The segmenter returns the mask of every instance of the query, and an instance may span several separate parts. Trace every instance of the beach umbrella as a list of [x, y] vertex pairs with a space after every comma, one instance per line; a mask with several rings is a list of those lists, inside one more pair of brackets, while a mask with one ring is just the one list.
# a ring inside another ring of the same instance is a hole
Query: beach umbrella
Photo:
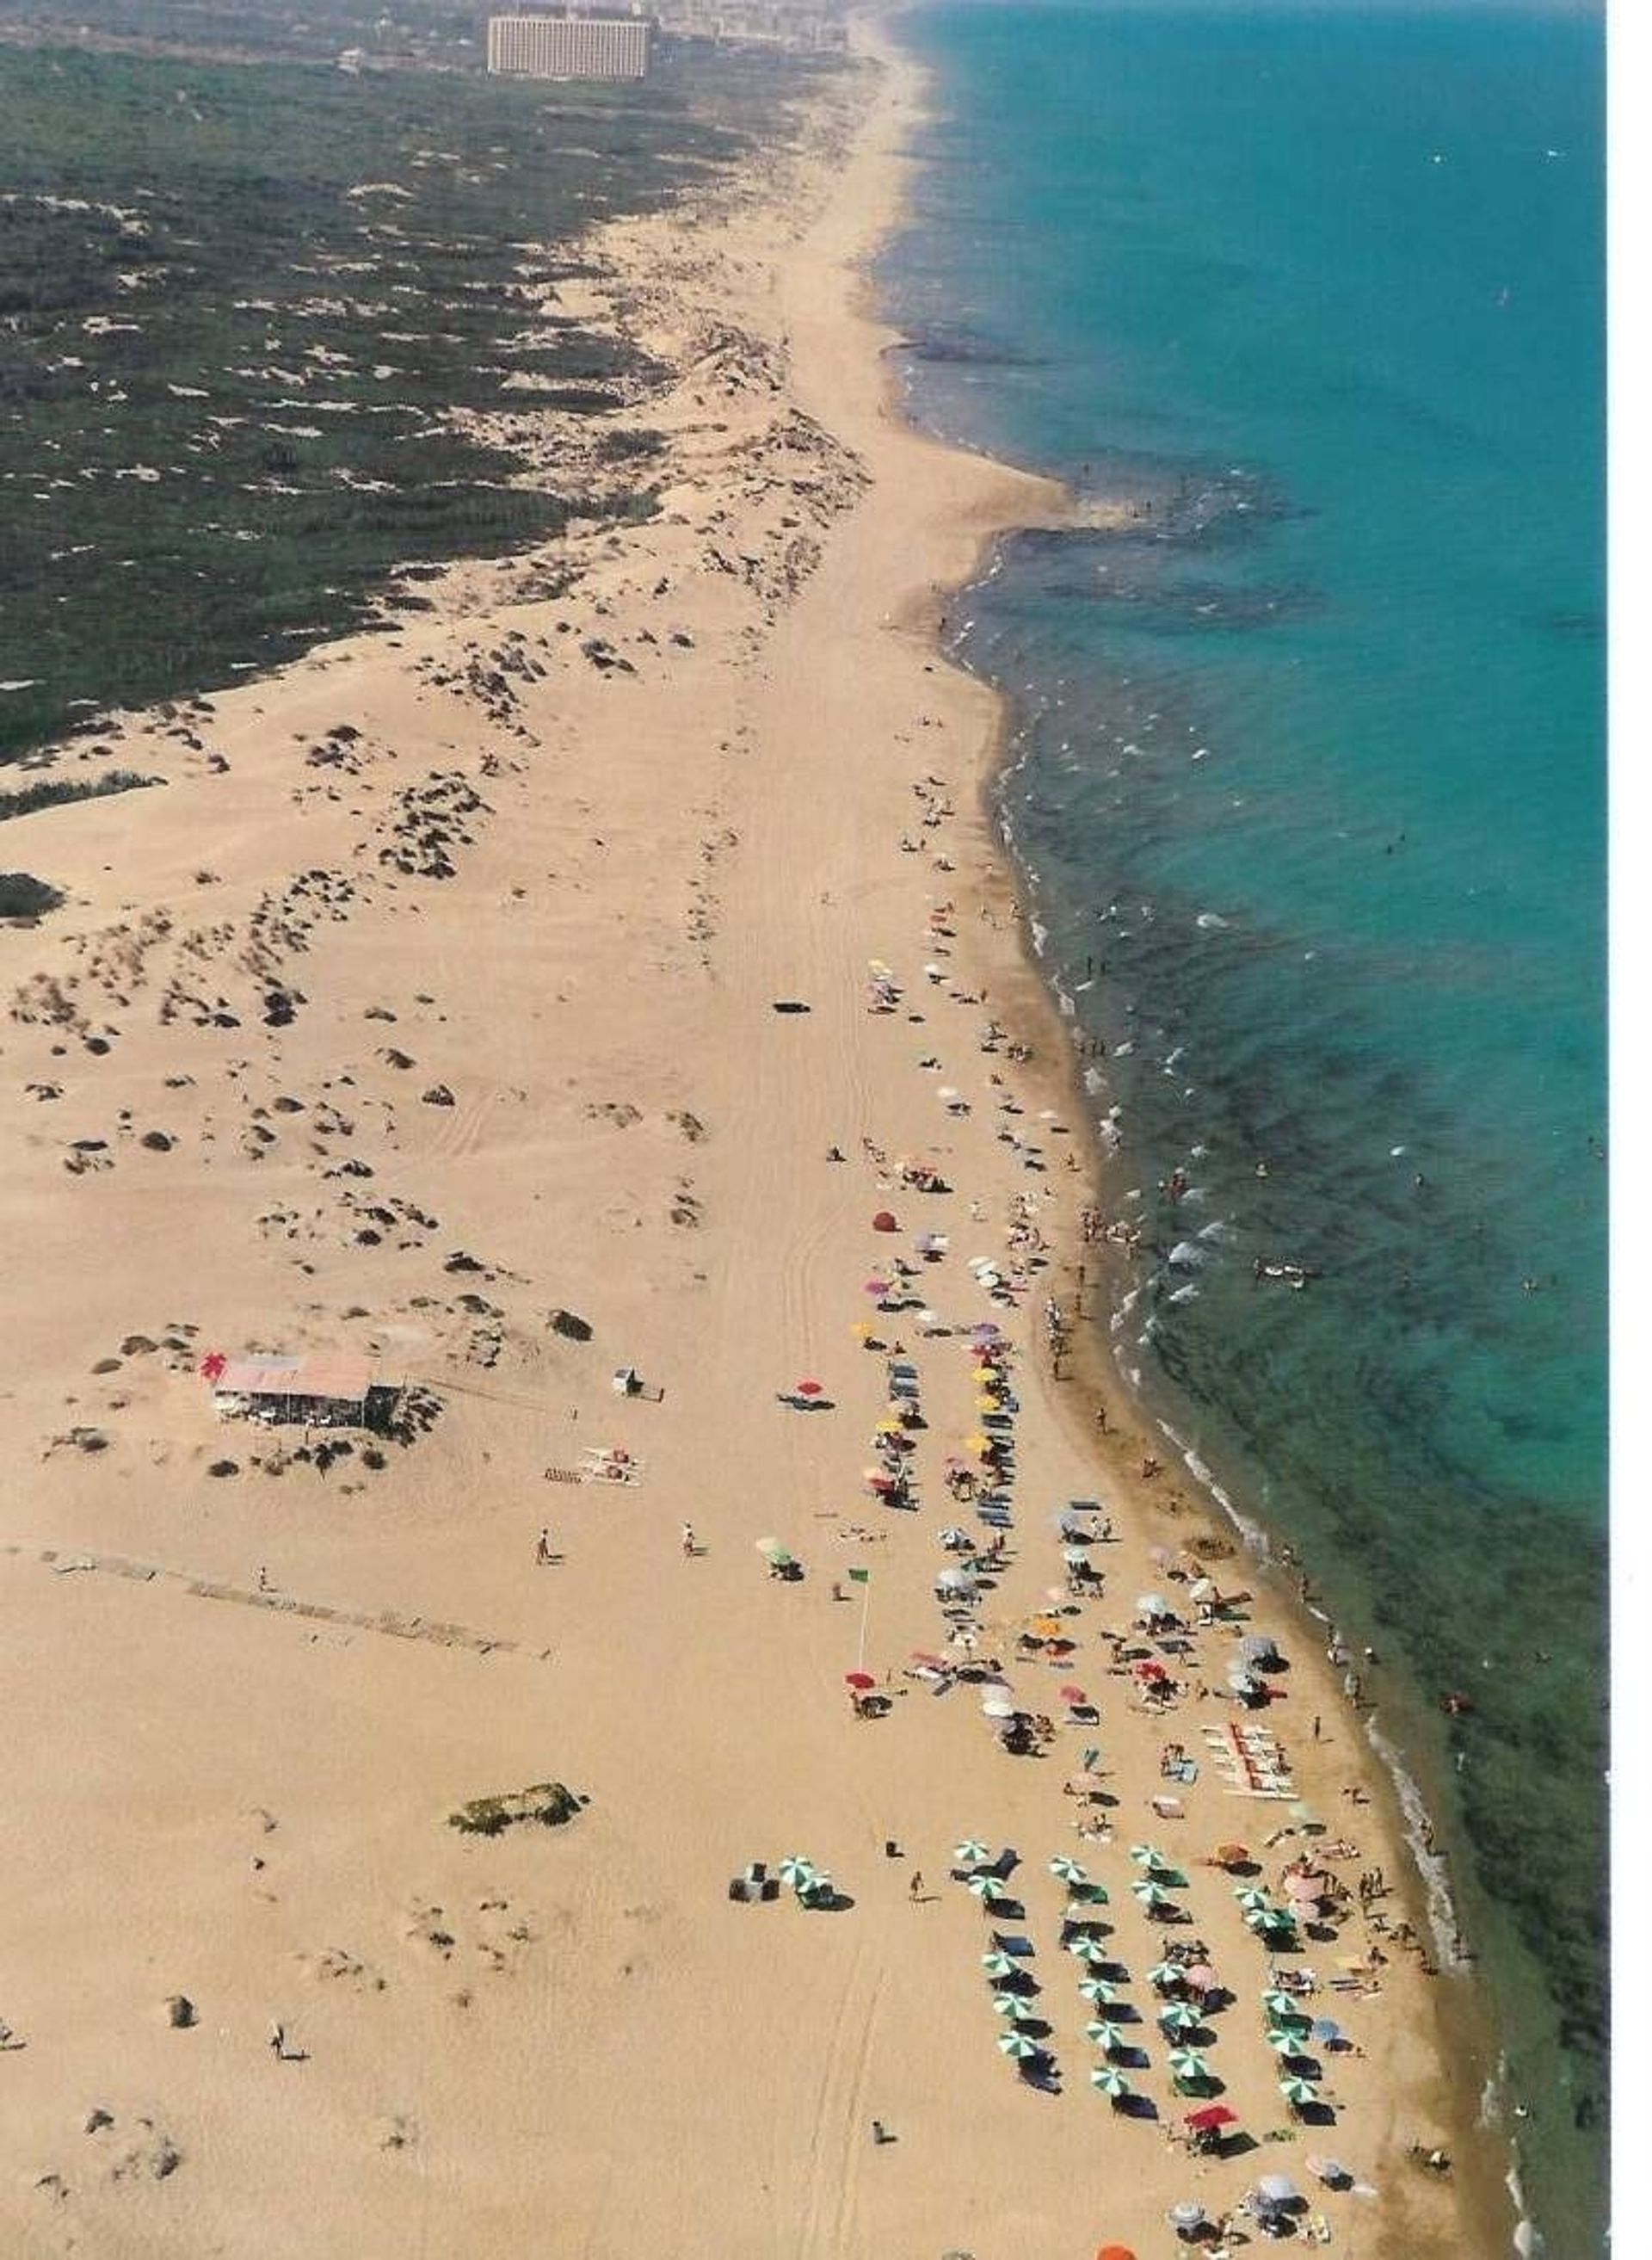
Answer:
[[995, 1949], [981, 1956], [981, 1966], [990, 1978], [1000, 1979], [1019, 1974], [1019, 1965], [1012, 1957]]
[[863, 1290], [867, 1294], [880, 1298], [889, 1293], [890, 1281], [881, 1277], [871, 1277], [863, 1282]]
[[1312, 2037], [1322, 2044], [1334, 2047], [1342, 2041], [1343, 2036], [1341, 2027], [1334, 2020], [1327, 2019], [1318, 2019], [1313, 2021], [1311, 2028]]
[[1310, 1912], [1318, 1911], [1323, 1894], [1323, 1879], [1295, 1875], [1286, 1878], [1286, 1894], [1298, 1908]]
[[1188, 1588], [1188, 1597], [1197, 1602], [1213, 1600], [1216, 1596], [1217, 1588], [1208, 1577], [1201, 1577], [1191, 1583]]
[[825, 1394], [824, 1384], [817, 1379], [807, 1378], [797, 1381], [793, 1386], [793, 1395], [805, 1398], [814, 1398]]
[[1162, 1991], [1184, 1982], [1184, 1972], [1181, 1965], [1164, 1960], [1147, 1972], [1148, 1981], [1157, 1990]]
[[1068, 1683], [1058, 1688], [1058, 1693], [1062, 1700], [1072, 1705], [1085, 1706], [1090, 1701], [1085, 1690], [1073, 1683]]
[[1112, 1957], [1104, 1943], [1091, 1937], [1080, 1935], [1069, 1939], [1066, 1942], [1066, 1949], [1077, 1958], [1091, 1962], [1110, 1961]]
[[1019, 1715], [1017, 1707], [1012, 1701], [1002, 1697], [988, 1697], [982, 1705], [983, 1715], [990, 1719], [1004, 1720], [1012, 1720]]
[[997, 2045], [1000, 2051], [1007, 2056], [1025, 2061], [1040, 2056], [1042, 2052], [1038, 2043], [1028, 2036], [1017, 2031], [1000, 2033], [997, 2040]]
[[1206, 2218], [1205, 2208], [1195, 2201], [1181, 2201], [1171, 2208], [1166, 2217], [1179, 2235], [1190, 2234], [1202, 2226]]
[[844, 1675], [845, 1684], [858, 1691], [867, 1691], [876, 1687], [876, 1682], [875, 1677], [863, 1671], [849, 1671]]
[[1243, 1912], [1249, 1913], [1268, 1909], [1271, 1904], [1266, 1892], [1254, 1885], [1247, 1885], [1234, 1887], [1233, 1895]]
[[1132, 1892], [1145, 1907], [1150, 1910], [1169, 1904], [1168, 1897], [1152, 1879], [1137, 1880], [1131, 1886]]
[[813, 1880], [817, 1872], [813, 1863], [803, 1856], [786, 1856], [778, 1864], [776, 1871], [780, 1880], [790, 1886]]
[[1184, 1972], [1185, 1980], [1191, 1989], [1203, 1993], [1208, 1992], [1216, 1984], [1216, 1971], [1208, 1963], [1201, 1962], [1188, 1966]]
[[967, 1888], [985, 1903], [989, 1904], [1008, 1897], [1005, 1885], [995, 1876], [976, 1873], [968, 1879]]
[[1093, 2005], [1104, 2006], [1112, 2004], [1117, 1997], [1117, 1987], [1113, 1982], [1095, 1977], [1089, 1977], [1080, 1981], [1078, 1989], [1081, 1995]]
[[1319, 2098], [1317, 2086], [1305, 2079], [1287, 2077], [1278, 2082], [1278, 2091], [1293, 2110], [1317, 2104]]
[[1238, 1652], [1246, 1663], [1255, 1664], [1277, 1659], [1279, 1653], [1277, 1642], [1272, 1636], [1265, 1634], [1254, 1634], [1241, 1639], [1238, 1644]]
[[998, 2015], [1017, 2018], [1032, 2013], [1030, 2005], [1023, 1995], [1009, 1993], [999, 1993], [993, 1996], [992, 2006]]
[[1128, 1856], [1134, 1863], [1150, 1870], [1162, 1864], [1162, 1856], [1155, 1848], [1141, 1842], [1129, 1848]]
[[[1125, 2073], [1109, 2065], [1100, 2065], [1091, 2069], [1091, 2085], [1112, 2098], [1127, 2097], [1133, 2092]], [[1123, 2248], [1104, 2248], [1104, 2250], [1119, 2251]]]
[[1198, 2012], [1185, 2003], [1173, 2003], [1158, 2012], [1157, 2021], [1161, 2028], [1168, 2032], [1181, 2033], [1198, 2028], [1202, 2020]]
[[990, 1441], [985, 1434], [976, 1432], [964, 1439], [965, 1448], [978, 1458], [990, 1449]]
[[883, 1234], [895, 1233], [898, 1228], [897, 1219], [892, 1212], [885, 1209], [876, 1212], [871, 1220], [871, 1229]]
[[1274, 2052], [1282, 2056], [1293, 2056], [1300, 2052], [1303, 2043], [1303, 2036], [1300, 2032], [1293, 2032], [1271, 2027], [1265, 2034], [1266, 2045]]
[[1205, 2106], [1185, 2116], [1184, 2123], [1196, 2133], [1215, 2132], [1226, 2126], [1238, 2123], [1237, 2114], [1226, 2104], [1215, 2103]]
[[977, 1840], [967, 1839], [954, 1846], [953, 1857], [958, 1863], [980, 1864], [992, 1857], [990, 1848]]
[[1181, 2049], [1169, 2051], [1167, 2062], [1178, 2083], [1199, 2083], [1208, 2080], [1211, 2076], [1208, 2065], [1203, 2057], [1193, 2049]]
[[1086, 1884], [1089, 1880], [1088, 1874], [1080, 1863], [1065, 1855], [1059, 1855], [1051, 1858], [1048, 1863], [1049, 1873], [1067, 1882], [1070, 1885]]
[[1135, 1605], [1135, 1614], [1144, 1618], [1161, 1618], [1172, 1613], [1162, 1596], [1157, 1593], [1148, 1593], [1138, 1597]]
[[1318, 1833], [1323, 1826], [1313, 1808], [1305, 1801], [1298, 1801], [1291, 1805], [1288, 1809], [1291, 1817], [1298, 1826], [1305, 1830]]
[[1087, 1880], [1078, 1883], [1069, 1883], [1069, 1899], [1080, 1906], [1091, 1907], [1109, 1904], [1109, 1894], [1106, 1887], [1099, 1883]]
[[1111, 2020], [1092, 2020], [1086, 2023], [1084, 2029], [1085, 2036], [1095, 2045], [1105, 2051], [1129, 2045], [1123, 2028]]
[[1268, 2174], [1261, 2177], [1257, 2184], [1257, 2193], [1269, 2205], [1290, 2205], [1299, 2201], [1299, 2193], [1289, 2178], [1281, 2174]]
[[1299, 2019], [1305, 2027], [1309, 2021], [1292, 1995], [1280, 1989], [1276, 1988], [1264, 1992], [1262, 1997], [1262, 2006], [1277, 2022], [1284, 2023], [1294, 2018]]

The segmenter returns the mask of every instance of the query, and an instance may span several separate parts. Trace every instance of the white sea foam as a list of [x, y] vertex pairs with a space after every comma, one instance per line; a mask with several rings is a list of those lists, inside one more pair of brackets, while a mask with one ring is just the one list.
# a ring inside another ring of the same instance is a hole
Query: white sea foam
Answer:
[[1226, 930], [1231, 926], [1231, 921], [1212, 912], [1203, 912], [1197, 915], [1195, 922], [1198, 927], [1205, 931]]

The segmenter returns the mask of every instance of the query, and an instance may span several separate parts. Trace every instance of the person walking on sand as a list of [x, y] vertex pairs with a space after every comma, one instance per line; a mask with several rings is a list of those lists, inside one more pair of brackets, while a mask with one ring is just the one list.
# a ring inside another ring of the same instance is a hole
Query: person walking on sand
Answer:
[[919, 1901], [924, 1896], [924, 1879], [921, 1870], [913, 1870], [909, 1887], [909, 1899], [914, 1902]]
[[685, 1521], [682, 1527], [682, 1550], [685, 1557], [692, 1557], [697, 1550], [696, 1536], [691, 1524]]
[[267, 2043], [273, 2056], [278, 2060], [283, 2060], [286, 2054], [286, 2039], [283, 2024], [276, 2020], [272, 2020], [269, 2026], [267, 2039]]
[[536, 1544], [535, 1561], [540, 1566], [549, 1565], [553, 1558], [548, 1527], [541, 1529]]

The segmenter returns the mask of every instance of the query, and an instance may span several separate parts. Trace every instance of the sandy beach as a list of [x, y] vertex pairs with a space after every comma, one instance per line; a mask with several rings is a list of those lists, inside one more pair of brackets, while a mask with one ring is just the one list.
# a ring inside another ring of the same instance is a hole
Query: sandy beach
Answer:
[[[38, 927], [0, 929], [11, 1351], [0, 1429], [14, 1470], [0, 1558], [12, 1724], [1, 2013], [0, 2237], [9, 2251], [780, 2256], [1177, 2249], [1168, 2211], [1183, 2201], [1215, 2222], [1268, 2175], [1295, 2185], [1294, 2233], [1373, 2259], [1505, 2249], [1495, 2156], [1477, 2154], [1389, 1804], [1336, 1673], [1257, 1569], [1175, 1488], [1128, 1408], [1053, 1356], [1048, 1303], [1069, 1322], [1083, 1215], [1097, 1196], [1058, 1026], [978, 805], [998, 716], [982, 687], [946, 664], [933, 640], [947, 593], [996, 531], [1060, 517], [1063, 497], [914, 433], [899, 417], [864, 263], [898, 208], [905, 139], [923, 95], [908, 62], [880, 45], [735, 192], [602, 231], [555, 304], [625, 333], [676, 373], [634, 416], [588, 420], [579, 433], [526, 402], [511, 436], [563, 468], [595, 420], [657, 432], [656, 514], [425, 585], [432, 608], [218, 696], [112, 720], [56, 766], [118, 762], [166, 789], [47, 811], [18, 823], [16, 851], [69, 898]], [[398, 1434], [221, 1420], [203, 1358], [349, 1352], [398, 1392]], [[473, 1836], [447, 1825], [468, 1799], [564, 1783], [583, 1801], [565, 1825]], [[1178, 2001], [1211, 2076], [1177, 2089], [1160, 2018]], [[1241, 1890], [1303, 1906], [1293, 1949], [1253, 1934]], [[832, 1879], [731, 1897], [732, 1879], [804, 1857]], [[1195, 2154], [1185, 2120], [1216, 2101], [1234, 2114], [1221, 2153]], [[1255, 1702], [1229, 1690], [1241, 1641], [1270, 1636]], [[1033, 1722], [1012, 1756], [984, 1700]], [[1082, 1542], [1060, 1527], [1069, 1500], [1100, 1500]], [[1312, 1974], [1266, 2017], [1270, 1972]]]

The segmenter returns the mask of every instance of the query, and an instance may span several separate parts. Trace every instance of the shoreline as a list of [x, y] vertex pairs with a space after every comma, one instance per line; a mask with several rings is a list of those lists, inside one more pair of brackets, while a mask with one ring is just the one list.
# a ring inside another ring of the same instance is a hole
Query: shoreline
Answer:
[[[1112, 1616], [1187, 1519], [1098, 1449], [1069, 1384], [1054, 1384], [1030, 1309], [987, 1303], [962, 1272], [1032, 1187], [1054, 1252], [1091, 1172], [1028, 1176], [976, 1119], [941, 1112], [919, 1042], [980, 1080], [967, 1030], [990, 1011], [1035, 1035], [1023, 1118], [1041, 1100], [1075, 1121], [1059, 1017], [1026, 955], [983, 793], [1004, 709], [933, 649], [937, 588], [964, 585], [997, 533], [1063, 505], [1059, 490], [914, 432], [894, 397], [866, 263], [896, 223], [919, 77], [905, 57], [886, 73], [845, 160], [855, 88], [816, 97], [806, 148], [758, 165], [712, 223], [693, 204], [599, 232], [597, 280], [563, 295], [595, 318], [633, 323], [677, 372], [640, 413], [669, 435], [656, 519], [576, 530], [540, 555], [576, 569], [551, 597], [532, 563], [456, 567], [394, 635], [322, 649], [171, 719], [126, 717], [118, 735], [168, 764], [173, 792], [25, 819], [70, 883], [67, 911], [36, 932], [1, 934], [14, 1000], [9, 1193], [52, 1292], [32, 1298], [27, 1361], [4, 1418], [35, 1473], [0, 1572], [29, 1581], [4, 1670], [18, 1716], [52, 1695], [18, 1790], [26, 1973], [3, 2005], [28, 2044], [10, 2064], [18, 2109], [1, 2211], [26, 2241], [68, 2205], [84, 2239], [135, 2253], [233, 2242], [282, 2217], [295, 2251], [406, 2249], [429, 2234], [486, 2255], [539, 2249], [544, 2202], [597, 2260], [675, 2235], [676, 2249], [847, 2256], [981, 2237], [984, 2251], [1148, 2238], [1196, 2184], [1215, 2205], [1243, 2187], [1240, 2162], [1169, 2156], [1085, 2091], [1067, 1985], [1049, 1985], [1069, 2085], [1056, 2102], [997, 2062], [979, 1994], [979, 1916], [945, 1878], [948, 1846], [972, 1827], [1026, 1848], [1032, 1877], [1071, 1821], [1038, 1764], [1009, 1764], [975, 1717], [968, 1684], [906, 1685], [896, 1658], [940, 1638], [933, 1529], [849, 1504], [860, 1434], [887, 1395], [878, 1359], [850, 1344], [884, 1199], [955, 1236], [933, 1278], [957, 1331], [998, 1308], [1017, 1353], [1016, 1537], [992, 1606], [1026, 1621], [1058, 1558], [1048, 1503], [1103, 1470], [1119, 1500], [1118, 1542], [1105, 1549]], [[1397, 1955], [1337, 2082], [1380, 2212], [1336, 2211], [1336, 2242], [1352, 2253], [1477, 2245], [1468, 2149], [1454, 2184], [1409, 2169], [1407, 2142], [1460, 2145], [1436, 1995]], [[203, 1348], [345, 1343], [418, 1389], [428, 1431], [333, 1475], [213, 1420], [192, 1370]], [[1131, 1681], [1092, 1647], [1119, 1826], [1107, 1862], [1129, 1959], [1146, 1962], [1121, 1842], [1166, 1780]], [[549, 1772], [592, 1799], [544, 1845], [454, 1838], [453, 1804]], [[831, 1918], [729, 1904], [731, 1870], [804, 1844], [838, 1872], [849, 1903]], [[1370, 1782], [1372, 1805], [1337, 1819], [1395, 1866], [1379, 1776], [1326, 1696], [1324, 1750], [1289, 1728], [1303, 1788]], [[967, 1360], [944, 1336], [919, 1352], [926, 1467], [974, 1415]], [[936, 1154], [958, 1191], [915, 1205], [855, 1144]], [[1197, 1881], [1198, 1923], [1248, 1991], [1256, 1967], [1226, 1889]], [[1242, 2116], [1281, 2117], [1255, 2039], [1223, 2045]], [[547, 1488], [612, 1436], [641, 1463], [635, 1485]], [[842, 1671], [857, 1617], [890, 1715], [846, 1715]], [[928, 775], [956, 802], [929, 855], [894, 849]], [[960, 903], [941, 982], [918, 971], [939, 890]], [[483, 1649], [526, 1649], [554, 1676], [535, 1701]], [[867, 1013], [866, 960], [888, 953], [904, 1011]], [[269, 2139], [274, 2019], [300, 2046]], [[805, 1557], [800, 1583], [773, 1583], [755, 1558], [769, 1530]], [[204, 2004], [193, 2045], [154, 2008], [163, 1984]], [[826, 1377], [833, 1409], [805, 1418], [783, 1402], [794, 1372]], [[1192, 1869], [1221, 1808], [1162, 1822]], [[859, 1612], [826, 1589], [853, 1563], [871, 1576]], [[1312, 1656], [1292, 1673], [1293, 1720], [1320, 1696]], [[1058, 1706], [1047, 1665], [1017, 1663], [1033, 1699]], [[644, 1394], [616, 1401], [611, 1370], [634, 1368]], [[191, 1597], [296, 1605], [192, 1611]]]
[[[1329, 1609], [1296, 1589], [1289, 1547], [1281, 1558], [1274, 1532], [1235, 1505], [1160, 1410], [1129, 1382], [1083, 1300], [1098, 1285], [1110, 1304], [1130, 1275], [1127, 1259], [1104, 1240], [1088, 1249], [1069, 1224], [1055, 1248], [1057, 1269], [1071, 1293], [1076, 1322], [1063, 1362], [1071, 1370], [1062, 1414], [1076, 1441], [1093, 1456], [1135, 1513], [1170, 1536], [1169, 1521], [1191, 1512], [1217, 1532], [1234, 1537], [1253, 1568], [1273, 1584], [1269, 1606], [1284, 1612], [1309, 1636], [1319, 1696], [1329, 1708], [1348, 1702], [1339, 1671], [1319, 1657], [1319, 1633], [1334, 1623]], [[1434, 2003], [1442, 2069], [1470, 2050], [1484, 2070], [1481, 2092], [1455, 2097], [1448, 2108], [1460, 2156], [1504, 2149], [1504, 2161], [1483, 2155], [1471, 2206], [1487, 2249], [1527, 2249], [1520, 2237], [1530, 2235], [1513, 2137], [1485, 2125], [1485, 2101], [1501, 2079], [1502, 2057], [1490, 2007], [1469, 1956], [1455, 1954], [1458, 1910], [1445, 1863], [1427, 1853], [1422, 1833], [1431, 1825], [1425, 1792], [1379, 1727], [1380, 1704], [1369, 1700], [1352, 1706], [1381, 1799], [1384, 1834], [1402, 1849], [1407, 1909], [1424, 1919], [1440, 1963], [1468, 1988], [1458, 2000], [1437, 1990]], [[1036, 1026], [1053, 1064], [1053, 1090], [1084, 1126], [1088, 1178], [1102, 1208], [1125, 1184], [1125, 1167], [1096, 1134], [1078, 1053], [1035, 938], [1031, 906], [1012, 837], [998, 808], [997, 791], [1012, 752], [1013, 713], [1008, 695], [990, 690], [995, 710], [990, 745], [978, 767], [976, 794], [981, 823], [992, 837], [1001, 868], [982, 878], [983, 900], [999, 891], [1011, 900], [1019, 965], [1032, 988], [1013, 1009], [1014, 1022]], [[1008, 521], [983, 540], [972, 574], [942, 590], [926, 626], [939, 658], [982, 682], [945, 644], [947, 609], [979, 578], [998, 541], [1023, 530], [1073, 522], [1079, 498], [1057, 483], [1065, 507], [1048, 516]], [[1125, 1463], [1145, 1439], [1121, 1437], [1113, 1415], [1120, 1400], [1172, 1446], [1194, 1492], [1191, 1504], [1172, 1487], [1150, 1491]], [[899, 45], [899, 5], [876, 17], [875, 50], [887, 67], [911, 72], [921, 87], [925, 69]], [[890, 412], [927, 440], [934, 440], [913, 412], [896, 359], [903, 347], [898, 336], [887, 347]], [[936, 441], [990, 464], [1003, 460], [956, 440]], [[1105, 1407], [1110, 1432], [1094, 1434], [1097, 1406]], [[883, 231], [885, 241], [901, 225], [898, 209]], [[1102, 497], [1090, 498], [1090, 511], [1107, 511]]]

